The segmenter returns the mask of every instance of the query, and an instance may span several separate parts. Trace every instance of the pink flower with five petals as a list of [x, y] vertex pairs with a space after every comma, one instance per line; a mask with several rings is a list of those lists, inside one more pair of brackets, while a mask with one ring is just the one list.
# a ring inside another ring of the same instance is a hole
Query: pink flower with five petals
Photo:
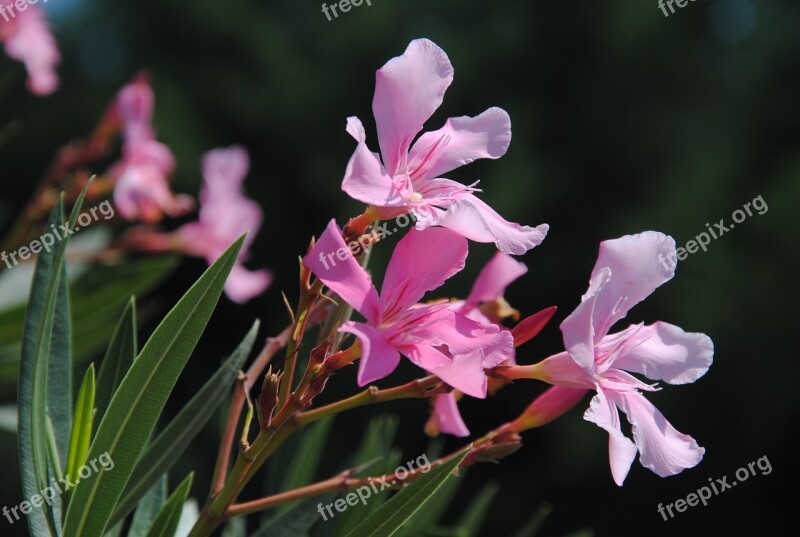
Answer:
[[423, 134], [412, 144], [423, 125], [441, 104], [445, 92], [453, 79], [453, 67], [444, 51], [428, 39], [419, 39], [411, 42], [403, 55], [392, 59], [377, 71], [375, 92], [372, 107], [377, 127], [380, 155], [371, 152], [366, 145], [366, 135], [362, 123], [355, 117], [348, 118], [347, 130], [359, 143], [348, 164], [341, 188], [353, 198], [368, 204], [380, 218], [388, 218], [409, 212], [415, 217], [418, 231], [433, 226], [446, 227], [473, 241], [496, 244], [499, 250], [511, 254], [522, 254], [542, 242], [548, 230], [546, 223], [534, 228], [509, 222], [473, 194], [478, 190], [442, 177], [446, 173], [481, 158], [496, 159], [505, 154], [511, 141], [511, 126], [508, 114], [500, 108], [490, 108], [476, 117], [463, 116], [449, 119], [441, 129]]
[[[611, 473], [616, 483], [621, 486], [638, 451], [640, 463], [662, 477], [676, 474], [699, 463], [705, 451], [693, 438], [677, 431], [640, 392], [659, 389], [637, 379], [632, 373], [673, 384], [691, 383], [701, 377], [710, 367], [713, 357], [713, 342], [705, 334], [684, 332], [680, 327], [659, 321], [651, 325], [634, 325], [612, 335], [608, 333], [613, 324], [622, 319], [630, 309], [674, 276], [674, 270], [665, 270], [657, 259], [675, 254], [675, 242], [671, 237], [652, 231], [642, 233], [603, 242], [591, 278], [589, 287], [578, 308], [560, 324], [566, 351], [548, 358], [538, 364], [521, 368], [530, 370], [531, 376], [565, 388], [591, 389], [597, 392], [583, 418], [608, 431]], [[620, 429], [619, 410], [624, 412], [632, 426], [633, 442]]]
[[423, 231], [411, 230], [397, 245], [386, 271], [380, 297], [367, 273], [359, 264], [345, 245], [339, 227], [332, 221], [302, 262], [327, 286], [365, 317], [366, 322], [346, 322], [338, 331], [355, 335], [361, 346], [358, 381], [361, 386], [389, 375], [399, 365], [401, 353], [418, 366], [435, 375], [451, 386], [472, 396], [482, 398], [486, 396], [487, 378], [484, 369], [496, 366], [513, 354], [513, 337], [495, 325], [484, 325], [451, 310], [447, 301], [429, 304], [418, 303], [425, 293], [437, 288], [453, 275], [463, 269], [467, 253], [467, 240], [450, 230], [438, 228]]

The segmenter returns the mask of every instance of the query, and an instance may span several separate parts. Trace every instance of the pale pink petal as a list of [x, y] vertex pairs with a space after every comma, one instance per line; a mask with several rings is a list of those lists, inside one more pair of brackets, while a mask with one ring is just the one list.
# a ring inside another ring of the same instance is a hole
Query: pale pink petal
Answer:
[[455, 231], [467, 238], [476, 242], [489, 243], [494, 243], [500, 251], [509, 254], [519, 255], [523, 254], [543, 241], [549, 228], [548, 224], [542, 224], [534, 228], [507, 221], [481, 200], [471, 194], [465, 194], [463, 198], [448, 207], [433, 224], [445, 227]]
[[511, 123], [507, 111], [494, 107], [475, 117], [464, 116], [448, 119], [443, 128], [423, 134], [412, 147], [409, 153], [408, 173], [416, 178], [429, 178], [438, 177], [448, 172], [482, 158], [497, 159], [505, 154], [511, 142]]
[[609, 458], [612, 476], [617, 485], [622, 486], [636, 455], [637, 449], [636, 445], [621, 432], [618, 410], [614, 403], [601, 389], [593, 398], [589, 407], [584, 414], [584, 419], [596, 424], [607, 431], [609, 435]]
[[610, 269], [610, 277], [598, 294], [593, 313], [593, 321], [597, 341], [606, 334], [614, 323], [623, 318], [632, 307], [651, 294], [654, 290], [674, 276], [674, 266], [664, 261], [675, 253], [675, 240], [659, 232], [647, 231], [642, 233], [605, 241], [601, 243], [598, 259], [592, 273], [593, 277], [606, 267]]
[[437, 228], [420, 231], [412, 228], [397, 244], [385, 273], [380, 300], [387, 318], [403, 311], [420, 300], [426, 292], [439, 288], [445, 281], [464, 268], [468, 250], [467, 240], [448, 229]]
[[443, 97], [453, 78], [453, 68], [445, 52], [430, 40], [420, 39], [411, 41], [403, 55], [389, 60], [376, 74], [376, 85], [372, 108], [377, 126], [378, 136], [384, 164], [390, 176], [394, 176], [406, 165], [405, 161], [412, 139], [421, 131], [424, 123], [442, 103]]
[[562, 332], [565, 347], [576, 362], [586, 371], [591, 374], [595, 371], [595, 349], [596, 343], [604, 334], [596, 334], [594, 323], [594, 311], [597, 300], [603, 287], [611, 277], [611, 269], [606, 267], [592, 273], [588, 291], [582, 296], [581, 302], [575, 310], [561, 323], [560, 328]]
[[341, 232], [333, 219], [331, 220], [322, 235], [317, 241], [312, 250], [303, 258], [303, 264], [331, 289], [363, 315], [373, 324], [377, 322], [380, 316], [378, 296], [370, 277], [365, 270], [361, 267], [343, 241]]
[[205, 197], [212, 198], [218, 196], [236, 195], [240, 193], [242, 184], [250, 168], [250, 159], [247, 151], [243, 146], [235, 145], [230, 147], [213, 149], [204, 154], [202, 158], [202, 172], [204, 179], [204, 185], [206, 190]]
[[507, 287], [514, 281], [529, 271], [525, 264], [501, 252], [497, 252], [481, 271], [474, 283], [466, 302], [476, 305], [482, 302], [492, 301], [503, 296]]
[[352, 334], [358, 338], [361, 348], [361, 357], [359, 361], [358, 382], [359, 386], [363, 386], [369, 383], [383, 378], [393, 372], [400, 360], [400, 354], [385, 338], [376, 328], [366, 324], [349, 321], [339, 328], [339, 332]]
[[608, 393], [615, 404], [625, 412], [632, 427], [633, 437], [640, 454], [640, 463], [661, 477], [678, 474], [684, 469], [694, 467], [702, 460], [705, 450], [691, 437], [677, 431], [651, 403], [640, 393], [632, 391], [623, 393]]
[[272, 281], [273, 277], [270, 271], [264, 269], [255, 271], [251, 271], [247, 269], [239, 263], [235, 263], [224, 287], [225, 294], [234, 302], [239, 303], [244, 303], [261, 294], [268, 288]]
[[470, 432], [463, 420], [458, 408], [458, 404], [454, 392], [440, 395], [435, 398], [434, 409], [438, 420], [439, 428], [442, 433], [449, 434], [459, 437], [464, 437], [469, 436]]
[[417, 366], [428, 371], [447, 366], [451, 364], [453, 360], [452, 356], [447, 354], [436, 348], [424, 343], [410, 343], [407, 345], [398, 345], [398, 350]]
[[347, 165], [341, 189], [351, 197], [361, 202], [379, 207], [404, 205], [404, 201], [396, 187], [377, 156], [370, 152], [364, 141], [364, 134], [363, 127], [357, 118], [351, 117], [348, 121], [348, 131], [360, 142]]
[[629, 328], [633, 336], [621, 347], [618, 357], [612, 362], [614, 367], [641, 374], [652, 380], [662, 380], [671, 384], [683, 384], [693, 382], [705, 374], [712, 364], [714, 348], [712, 340], [704, 333], [687, 333], [677, 326], [663, 322], [657, 322], [651, 325], [642, 327], [634, 326]]
[[150, 223], [160, 221], [164, 214], [172, 216], [179, 216], [189, 211], [194, 206], [191, 198], [187, 196], [175, 196], [170, 190], [166, 180], [160, 170], [153, 166], [146, 165], [130, 166], [118, 179], [114, 191], [114, 200], [120, 214], [124, 218], [128, 220], [139, 220]]

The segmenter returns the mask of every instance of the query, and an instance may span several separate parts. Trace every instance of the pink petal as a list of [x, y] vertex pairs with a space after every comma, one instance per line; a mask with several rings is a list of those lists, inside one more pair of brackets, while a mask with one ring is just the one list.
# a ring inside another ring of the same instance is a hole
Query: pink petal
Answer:
[[378, 296], [370, 277], [365, 270], [361, 267], [343, 241], [341, 232], [333, 219], [332, 219], [313, 248], [303, 259], [303, 264], [309, 269], [332, 290], [374, 324], [378, 321], [380, 316]]
[[239, 193], [243, 182], [250, 169], [250, 159], [247, 151], [243, 146], [235, 145], [230, 147], [213, 149], [204, 154], [202, 158], [202, 170], [206, 192], [205, 196], [209, 198]]
[[481, 271], [474, 283], [470, 294], [466, 300], [468, 303], [477, 305], [482, 302], [489, 302], [503, 296], [508, 285], [526, 273], [528, 269], [526, 265], [501, 252], [497, 252]]
[[694, 467], [702, 460], [705, 450], [697, 444], [693, 438], [676, 430], [653, 405], [638, 392], [609, 393], [615, 404], [625, 412], [632, 427], [633, 438], [640, 453], [640, 463], [661, 477], [675, 475], [685, 469]]
[[348, 131], [356, 138], [359, 143], [347, 166], [341, 189], [351, 197], [361, 202], [379, 207], [404, 205], [404, 201], [377, 156], [370, 152], [364, 141], [364, 131], [360, 121], [352, 116], [348, 121]]
[[352, 334], [358, 338], [361, 348], [361, 357], [359, 361], [358, 384], [362, 386], [385, 377], [394, 371], [400, 360], [400, 354], [384, 337], [376, 328], [366, 324], [349, 321], [339, 328], [339, 332]]
[[449, 392], [450, 393], [440, 395], [435, 398], [434, 408], [439, 424], [439, 428], [442, 433], [450, 434], [459, 437], [464, 437], [469, 436], [470, 432], [466, 426], [459, 411], [455, 393]]
[[450, 230], [440, 228], [421, 231], [412, 228], [397, 244], [384, 276], [380, 299], [386, 318], [403, 311], [420, 300], [426, 292], [439, 288], [445, 281], [464, 268], [468, 250], [467, 240]]
[[390, 176], [395, 176], [406, 164], [405, 160], [412, 140], [422, 129], [424, 123], [442, 103], [443, 97], [453, 78], [453, 68], [445, 52], [430, 40], [420, 39], [411, 41], [403, 55], [389, 60], [376, 74], [376, 87], [372, 106], [377, 126], [378, 135], [384, 164]]
[[443, 128], [423, 134], [409, 151], [409, 174], [416, 178], [429, 178], [440, 177], [448, 172], [482, 158], [498, 159], [505, 154], [511, 142], [511, 123], [507, 111], [494, 107], [475, 117], [464, 116], [448, 119]]
[[437, 376], [449, 385], [466, 394], [481, 399], [486, 397], [488, 385], [488, 380], [483, 367], [484, 358], [482, 352], [479, 351], [466, 355], [454, 356], [450, 364], [444, 366], [428, 369], [429, 372]]
[[609, 458], [612, 476], [617, 485], [622, 486], [636, 455], [637, 449], [636, 445], [621, 432], [618, 410], [614, 403], [601, 389], [593, 398], [589, 407], [584, 414], [584, 419], [594, 423], [607, 431], [609, 435]]
[[272, 274], [267, 270], [250, 271], [240, 264], [236, 262], [226, 282], [224, 290], [226, 295], [234, 302], [239, 303], [244, 303], [261, 294], [268, 288], [273, 279]]
[[593, 273], [590, 282], [589, 288], [583, 296], [579, 305], [560, 325], [565, 347], [574, 360], [588, 373], [593, 374], [595, 366], [595, 345], [601, 335], [597, 337], [594, 325], [594, 309], [602, 288], [611, 277], [611, 269], [606, 267]]
[[693, 382], [705, 374], [712, 364], [714, 347], [711, 339], [703, 333], [687, 333], [677, 326], [663, 322], [657, 322], [651, 325], [642, 327], [635, 326], [629, 327], [633, 335], [622, 347], [619, 355], [613, 363], [614, 367], [641, 374], [652, 380], [662, 380], [671, 384], [683, 384]]
[[513, 337], [510, 332], [492, 323], [484, 324], [448, 309], [441, 312], [437, 321], [419, 330], [415, 330], [415, 335], [425, 338], [431, 344], [438, 347], [445, 346], [451, 355], [455, 356], [480, 352], [484, 357], [483, 368], [491, 368], [514, 358]]
[[534, 228], [506, 221], [490, 207], [478, 198], [471, 194], [466, 194], [458, 201], [446, 209], [433, 224], [445, 227], [455, 231], [473, 241], [485, 243], [494, 243], [500, 251], [509, 254], [520, 255], [526, 252], [543, 241], [549, 228], [546, 223]]
[[[594, 324], [598, 338], [608, 333], [609, 328], [617, 321], [625, 317], [629, 310], [674, 276], [674, 267], [659, 260], [666, 259], [675, 253], [675, 240], [659, 232], [647, 231], [639, 234], [626, 236], [601, 243], [599, 255], [593, 272], [593, 276], [605, 267], [611, 268], [610, 278], [599, 293], [593, 316]], [[668, 269], [664, 265], [673, 267]]]

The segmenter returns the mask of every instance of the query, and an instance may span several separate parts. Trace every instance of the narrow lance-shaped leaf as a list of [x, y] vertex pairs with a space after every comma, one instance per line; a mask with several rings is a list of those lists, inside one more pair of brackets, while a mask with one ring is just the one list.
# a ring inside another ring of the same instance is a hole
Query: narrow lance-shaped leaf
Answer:
[[66, 474], [71, 481], [77, 478], [79, 469], [86, 460], [91, 440], [95, 394], [95, 374], [94, 365], [91, 364], [82, 381], [77, 397], [72, 428]]
[[[59, 240], [52, 244], [45, 248], [44, 243], [38, 258], [25, 317], [22, 340], [18, 386], [19, 422], [18, 435], [23, 493], [30, 499], [49, 486], [50, 476], [48, 465], [52, 459], [48, 454], [48, 438], [53, 438], [58, 461], [52, 462], [59, 465], [66, 462], [68, 448], [71, 407], [71, 371], [69, 315], [64, 260], [69, 230], [73, 229], [85, 195], [85, 189], [77, 200], [68, 223], [64, 225], [64, 209], [63, 194], [58, 200], [46, 224], [46, 229], [55, 233], [60, 229]], [[34, 509], [28, 516], [29, 530], [34, 537], [56, 534], [60, 521], [55, 518], [46, 504], [40, 509]], [[52, 431], [48, 431], [48, 404], [52, 415], [60, 421], [52, 426]], [[55, 379], [52, 386], [48, 386], [48, 377], [51, 373]], [[60, 466], [51, 473], [57, 475], [64, 471]]]
[[127, 533], [126, 537], [145, 537], [151, 528], [156, 517], [167, 500], [168, 484], [168, 478], [167, 474], [163, 474], [158, 480], [142, 498], [138, 504], [132, 520], [130, 528]]
[[78, 484], [68, 508], [64, 529], [64, 537], [78, 537], [102, 535], [122, 492], [132, 473], [171, 391], [198, 341], [215, 307], [244, 240], [244, 236], [232, 245], [200, 278], [161, 322], [136, 359], [112, 399], [90, 448], [89, 459], [103, 454], [115, 462], [113, 470], [93, 474]]
[[436, 466], [404, 488], [368, 517], [354, 530], [346, 537], [388, 537], [395, 534], [433, 495], [451, 476], [468, 454], [472, 446], [471, 445], [441, 464]]
[[190, 490], [192, 482], [193, 474], [189, 474], [170, 497], [166, 501], [155, 519], [146, 537], [173, 537], [178, 526], [182, 510]]
[[101, 363], [97, 379], [96, 404], [98, 419], [102, 419], [114, 393], [119, 386], [138, 353], [137, 340], [136, 302], [133, 296], [127, 305], [110, 341], [107, 351]]
[[111, 525], [122, 519], [131, 511], [146, 492], [182, 455], [192, 441], [214, 414], [214, 409], [218, 406], [236, 378], [239, 371], [251, 352], [260, 325], [259, 321], [255, 321], [253, 326], [235, 351], [212, 377], [149, 446], [142, 455], [111, 518]]

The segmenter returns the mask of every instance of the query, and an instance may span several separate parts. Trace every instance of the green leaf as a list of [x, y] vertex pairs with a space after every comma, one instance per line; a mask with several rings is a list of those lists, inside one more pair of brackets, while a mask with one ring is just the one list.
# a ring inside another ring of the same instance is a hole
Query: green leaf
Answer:
[[374, 513], [366, 519], [352, 532], [346, 537], [388, 537], [395, 534], [436, 492], [451, 476], [468, 454], [472, 446], [470, 445], [443, 463], [436, 466], [401, 490]]
[[150, 530], [147, 534], [147, 537], [173, 537], [178, 526], [183, 508], [191, 487], [193, 475], [191, 472], [167, 500], [156, 517]]
[[101, 363], [97, 380], [96, 404], [98, 419], [102, 419], [113, 396], [133, 362], [138, 352], [137, 338], [136, 305], [135, 298], [131, 297], [117, 325], [108, 347], [106, 354]]
[[[120, 315], [133, 295], [141, 297], [146, 295], [167, 277], [177, 265], [177, 257], [168, 257], [143, 258], [114, 265], [91, 268], [70, 286], [70, 305], [72, 321], [72, 340], [73, 368], [78, 368], [81, 375], [90, 361], [106, 350]], [[0, 400], [9, 401], [13, 400], [19, 368], [21, 346], [20, 335], [23, 331], [25, 304], [0, 312]], [[155, 307], [142, 307], [139, 312], [140, 321], [159, 313]]]
[[76, 402], [71, 434], [66, 474], [70, 480], [77, 478], [79, 469], [86, 460], [91, 440], [95, 394], [95, 372], [94, 367], [92, 363], [84, 376], [79, 390]]
[[131, 367], [111, 401], [90, 448], [89, 459], [105, 454], [115, 463], [114, 470], [94, 474], [77, 485], [68, 509], [64, 529], [64, 537], [77, 537], [101, 535], [106, 528], [115, 506], [152, 432], [168, 397], [199, 339], [215, 307], [244, 240], [244, 236], [232, 245], [198, 280], [158, 326]]
[[163, 474], [158, 480], [143, 497], [137, 506], [127, 537], [145, 537], [151, 528], [154, 521], [167, 499], [168, 481], [167, 474]]
[[251, 537], [306, 537], [313, 526], [321, 517], [317, 509], [318, 504], [327, 505], [337, 496], [333, 494], [328, 494], [321, 497], [308, 498], [294, 504], [287, 510], [277, 515], [262, 525], [258, 531], [251, 535]]
[[215, 408], [219, 405], [235, 380], [239, 371], [251, 352], [260, 326], [259, 321], [255, 321], [249, 332], [230, 357], [192, 399], [145, 450], [136, 466], [111, 518], [110, 525], [125, 518], [146, 492], [183, 454], [191, 442], [213, 416]]
[[525, 524], [525, 525], [514, 533], [513, 537], [535, 537], [539, 532], [547, 517], [552, 510], [552, 506], [548, 503], [543, 503], [539, 505], [534, 514]]
[[461, 529], [461, 534], [465, 537], [476, 537], [483, 524], [489, 508], [497, 493], [500, 487], [497, 483], [493, 482], [485, 486], [479, 494], [472, 500], [459, 521], [458, 525]]
[[[312, 482], [321, 458], [327, 447], [327, 439], [334, 417], [329, 417], [315, 424], [304, 432], [297, 448], [292, 454], [291, 462], [281, 484], [281, 490], [291, 490], [308, 484]], [[285, 511], [291, 504], [280, 507], [278, 511]]]
[[449, 480], [442, 485], [437, 494], [425, 503], [417, 512], [396, 534], [397, 537], [415, 537], [431, 531], [440, 520], [451, 503], [460, 487], [467, 472], [462, 470], [461, 473], [462, 479], [454, 480]]
[[[29, 499], [49, 485], [48, 463], [54, 458], [49, 456], [46, 438], [52, 437], [60, 461], [66, 461], [68, 449], [71, 407], [70, 321], [64, 260], [68, 237], [64, 237], [50, 252], [42, 251], [37, 261], [25, 318], [23, 331], [18, 384], [19, 420], [19, 447], [23, 492]], [[53, 510], [43, 505], [41, 510], [33, 510], [28, 518], [30, 532], [34, 537], [55, 534], [61, 522], [53, 517]], [[63, 224], [64, 218], [63, 194], [56, 203], [46, 225], [55, 229]], [[85, 189], [75, 204], [67, 228], [73, 228], [85, 194]], [[68, 421], [53, 423], [52, 431], [48, 430], [48, 414], [54, 418]], [[51, 374], [59, 381], [49, 385], [48, 378]], [[57, 466], [53, 474], [58, 475], [64, 470]], [[53, 464], [61, 466], [58, 459]]]

